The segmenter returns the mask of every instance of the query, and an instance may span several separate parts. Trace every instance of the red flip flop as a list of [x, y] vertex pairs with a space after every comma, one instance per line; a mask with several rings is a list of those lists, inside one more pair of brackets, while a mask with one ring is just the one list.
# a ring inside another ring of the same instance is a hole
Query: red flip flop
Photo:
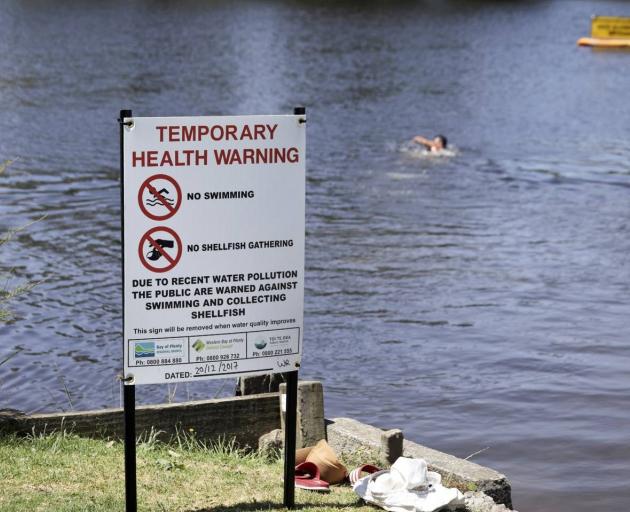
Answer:
[[[353, 485], [364, 476], [372, 474], [376, 472], [381, 471], [381, 469], [373, 465], [367, 464], [363, 465], [358, 467], [351, 471], [349, 475], [349, 480], [352, 486]], [[365, 473], [365, 475], [362, 474]]]
[[304, 462], [296, 466], [295, 471], [295, 486], [302, 489], [316, 491], [325, 492], [330, 491], [329, 483], [322, 480], [321, 481], [319, 468], [313, 462]]

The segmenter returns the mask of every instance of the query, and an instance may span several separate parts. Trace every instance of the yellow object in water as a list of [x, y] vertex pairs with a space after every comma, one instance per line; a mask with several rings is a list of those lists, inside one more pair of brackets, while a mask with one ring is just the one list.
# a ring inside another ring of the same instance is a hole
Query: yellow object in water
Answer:
[[577, 44], [580, 46], [586, 46], [606, 48], [630, 48], [630, 39], [607, 39], [601, 38], [583, 37], [578, 40]]
[[577, 44], [581, 46], [587, 46], [607, 48], [622, 48], [626, 47], [630, 48], [630, 17], [593, 16], [591, 22], [591, 37], [584, 37], [579, 39]]
[[621, 17], [595, 16], [592, 18], [591, 29], [591, 38], [630, 39], [630, 17]]

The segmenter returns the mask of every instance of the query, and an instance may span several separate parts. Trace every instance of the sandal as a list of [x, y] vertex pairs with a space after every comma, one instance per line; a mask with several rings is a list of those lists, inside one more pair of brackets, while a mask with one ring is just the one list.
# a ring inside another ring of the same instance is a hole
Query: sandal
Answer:
[[373, 465], [367, 464], [358, 467], [351, 471], [349, 475], [349, 480], [352, 486], [359, 480], [364, 477], [371, 474], [381, 471], [381, 469]]
[[307, 490], [326, 492], [330, 491], [329, 483], [322, 480], [321, 481], [319, 468], [313, 462], [303, 462], [295, 467], [295, 487]]

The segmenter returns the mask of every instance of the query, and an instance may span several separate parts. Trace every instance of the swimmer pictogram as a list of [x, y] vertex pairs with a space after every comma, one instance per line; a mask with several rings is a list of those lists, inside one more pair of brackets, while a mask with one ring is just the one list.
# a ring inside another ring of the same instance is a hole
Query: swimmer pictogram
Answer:
[[180, 238], [174, 230], [164, 226], [160, 226], [151, 229], [144, 234], [140, 241], [138, 249], [138, 253], [140, 260], [144, 267], [153, 272], [160, 273], [169, 271], [175, 267], [181, 258], [182, 252], [182, 243]]
[[153, 220], [165, 220], [170, 218], [177, 213], [182, 201], [182, 193], [179, 185], [173, 177], [163, 174], [157, 174], [146, 179], [142, 184], [138, 193], [138, 201], [140, 208], [145, 215]]

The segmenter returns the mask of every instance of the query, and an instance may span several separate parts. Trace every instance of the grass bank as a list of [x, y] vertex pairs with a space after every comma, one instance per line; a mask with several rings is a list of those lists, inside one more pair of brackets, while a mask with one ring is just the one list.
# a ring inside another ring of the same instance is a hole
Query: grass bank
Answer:
[[[170, 444], [162, 444], [149, 437], [137, 445], [138, 494], [139, 511], [236, 512], [281, 509], [282, 497], [282, 461], [267, 461], [257, 454], [245, 454], [229, 443], [206, 445], [195, 440], [194, 436], [181, 436]], [[4, 512], [43, 511], [50, 512], [107, 511], [124, 511], [124, 474], [123, 444], [118, 442], [79, 438], [74, 435], [57, 433], [52, 435], [22, 438], [12, 436], [0, 438], [0, 509]], [[373, 512], [373, 508], [362, 505], [349, 486], [333, 487], [330, 494], [320, 494], [296, 489], [297, 510], [320, 512], [336, 512], [347, 510]]]

